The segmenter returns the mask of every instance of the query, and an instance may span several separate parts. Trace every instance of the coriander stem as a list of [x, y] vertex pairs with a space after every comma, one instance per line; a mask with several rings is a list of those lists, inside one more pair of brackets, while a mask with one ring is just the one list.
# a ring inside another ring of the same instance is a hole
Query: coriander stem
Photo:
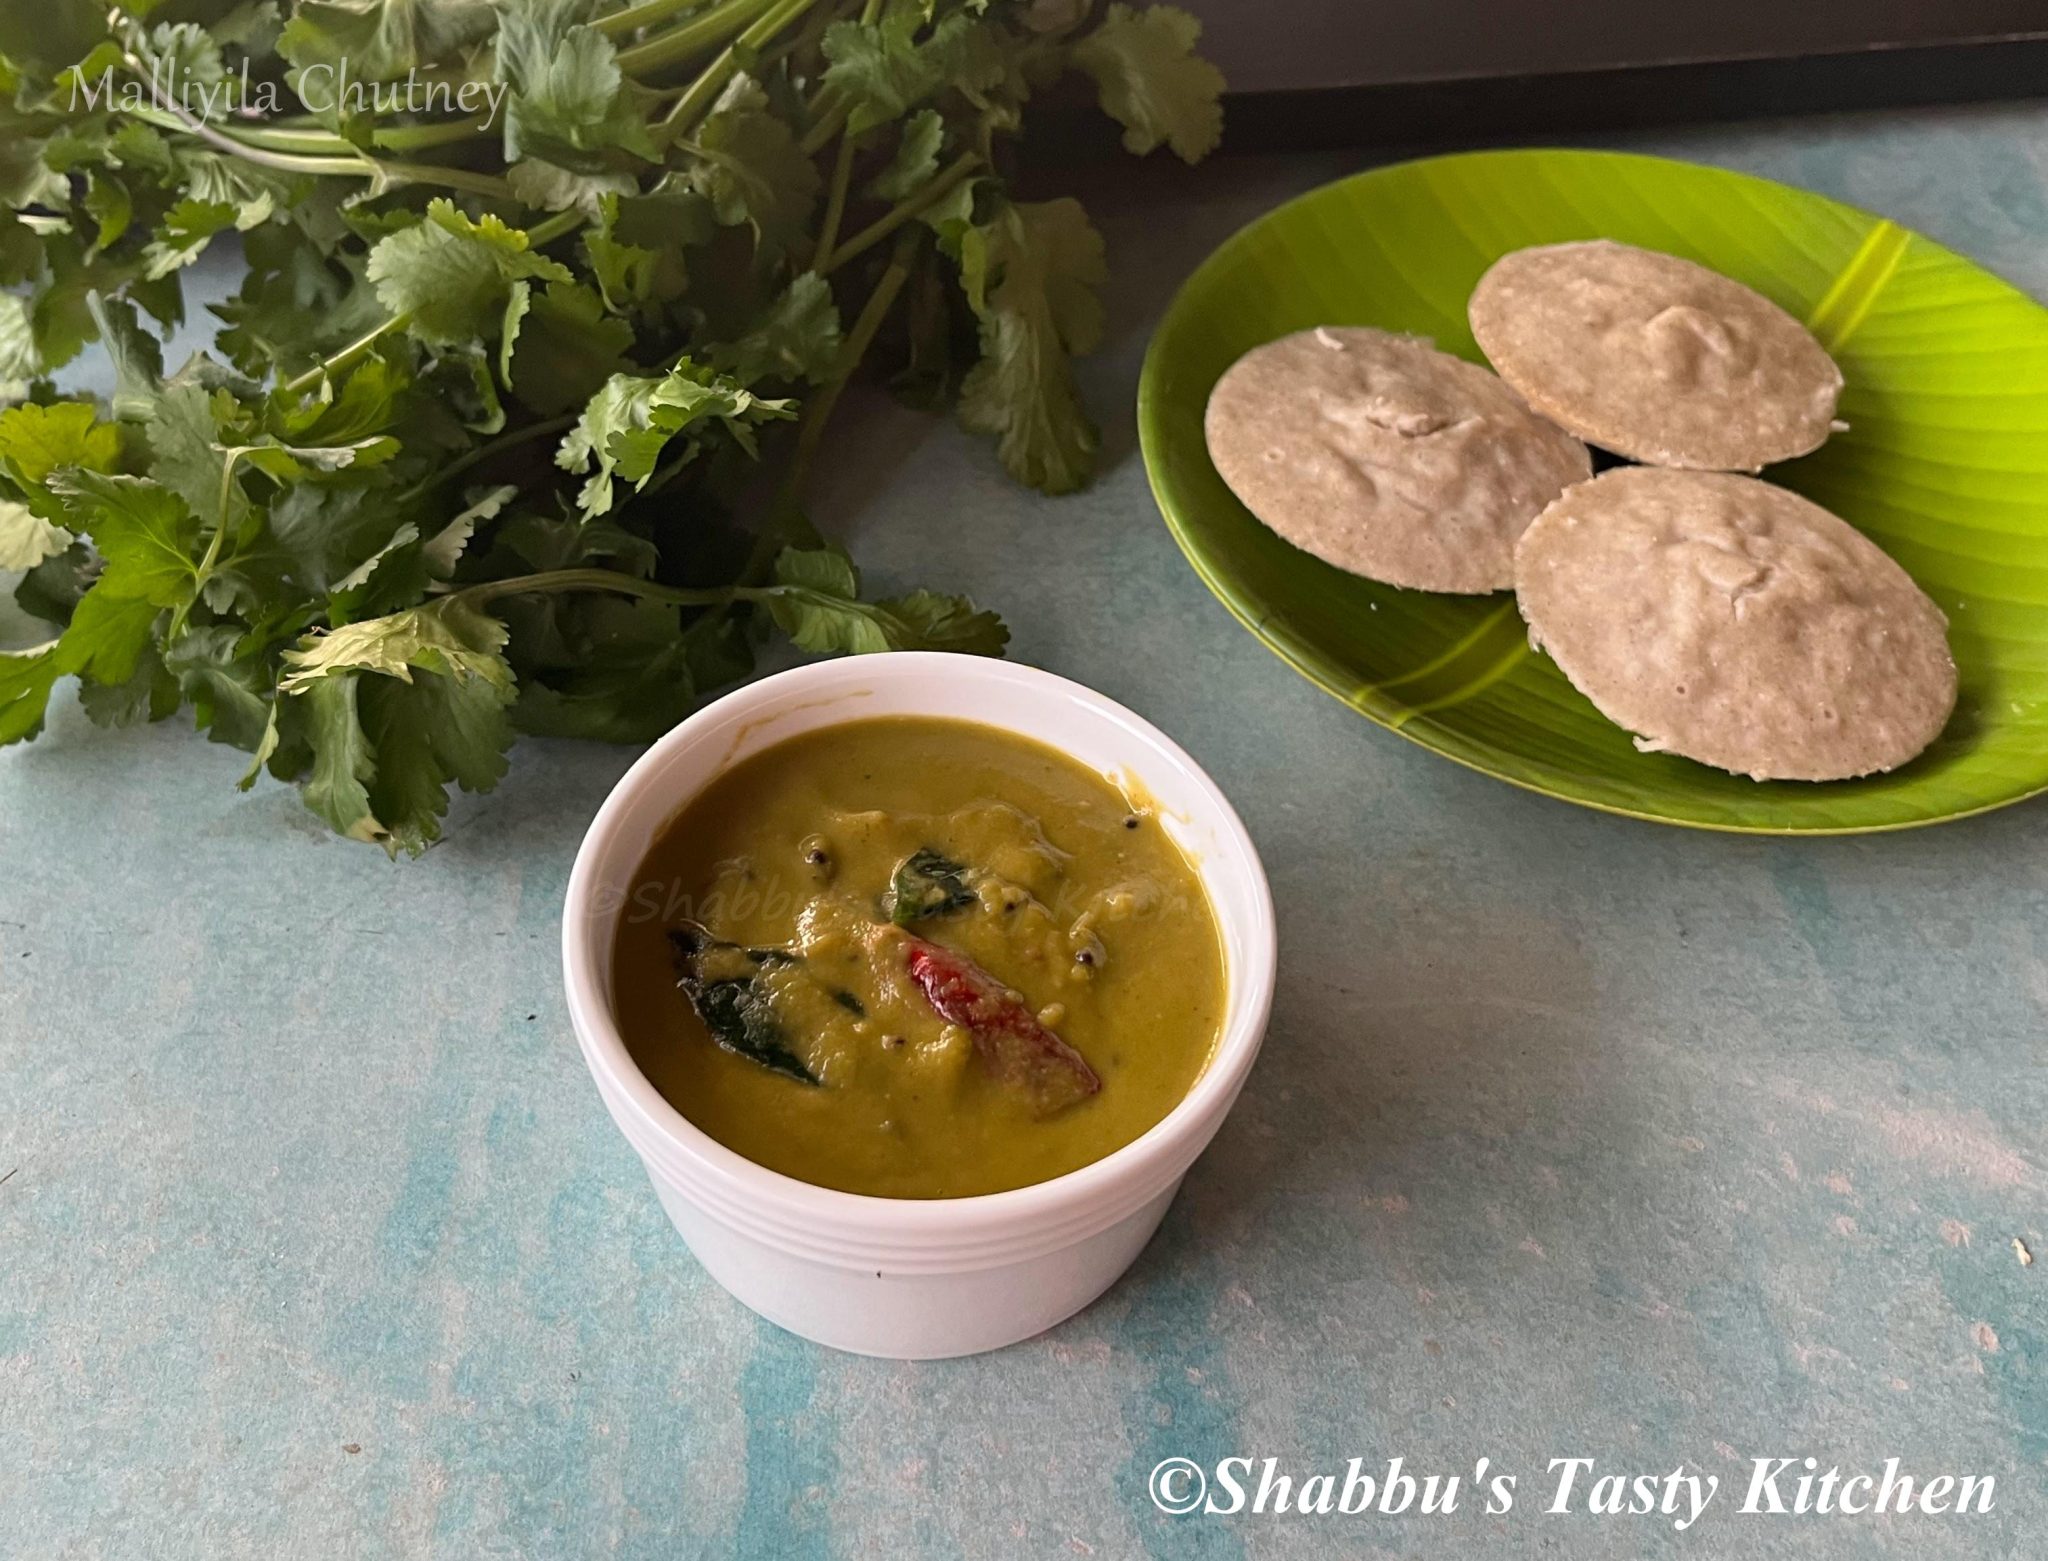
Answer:
[[707, 0], [642, 0], [642, 3], [596, 18], [587, 25], [608, 37], [616, 38], [675, 15], [701, 9]]
[[[205, 552], [195, 571], [193, 600], [197, 600], [210, 579], [219, 559], [228, 527], [236, 467], [247, 452], [246, 446], [225, 449], [215, 525]], [[180, 636], [188, 618], [191, 602], [187, 601], [176, 608], [164, 635], [166, 645]]]
[[[340, 137], [314, 142], [314, 133], [255, 129], [247, 138], [227, 134], [188, 112], [181, 104], [164, 97], [140, 59], [131, 54], [123, 57], [128, 70], [145, 78], [158, 113], [142, 116], [162, 125], [166, 115], [174, 127], [223, 152], [259, 166], [315, 176], [368, 178], [376, 189], [392, 181], [433, 184], [522, 205], [515, 189], [503, 178], [470, 170], [423, 163], [385, 162], [362, 155]], [[263, 143], [285, 137], [301, 145], [335, 145], [349, 149], [345, 155], [305, 155], [300, 152], [276, 150]]]
[[[791, 52], [805, 52], [807, 65], [816, 62], [824, 33], [832, 23], [851, 10], [855, 0], [839, 0], [816, 8], [797, 35], [788, 42]], [[811, 73], [800, 65], [805, 74]]]
[[813, 265], [821, 275], [827, 274], [879, 242], [904, 224], [935, 205], [981, 163], [979, 155], [971, 152], [960, 155], [920, 191], [907, 198], [882, 217], [850, 238], [829, 257]]
[[[797, 435], [797, 444], [779, 493], [793, 500], [801, 489], [826, 424], [844, 388], [858, 366], [908, 278], [914, 237], [906, 233], [898, 241], [896, 252], [842, 343], [830, 378], [804, 406]], [[741, 584], [753, 584], [765, 578], [785, 540], [771, 524], [759, 533], [740, 576]], [[779, 502], [771, 507], [771, 515], [779, 516], [784, 508]]]
[[[236, 125], [232, 138], [281, 152], [329, 152], [361, 155], [362, 147], [324, 127], [298, 121], [266, 121], [257, 125]], [[461, 119], [441, 119], [427, 125], [387, 125], [371, 130], [371, 143], [398, 152], [421, 152], [437, 145], [456, 145], [483, 129], [483, 115], [466, 115]]]
[[478, 608], [507, 596], [578, 590], [608, 591], [683, 607], [721, 608], [740, 603], [763, 603], [785, 598], [855, 610], [902, 631], [902, 621], [875, 604], [853, 602], [795, 584], [744, 585], [710, 588], [673, 587], [613, 570], [597, 568], [570, 568], [535, 573], [476, 584], [450, 594]]
[[232, 132], [221, 132], [242, 144], [267, 150], [353, 157], [360, 155], [358, 148], [339, 135], [323, 130], [295, 129], [256, 124], [236, 125]]
[[482, 605], [506, 596], [566, 590], [597, 590], [612, 591], [681, 606], [721, 606], [741, 598], [743, 587], [701, 588], [672, 587], [613, 570], [594, 568], [573, 568], [540, 572], [472, 585], [454, 593], [473, 605]]
[[565, 431], [576, 424], [580, 414], [570, 413], [558, 417], [524, 425], [474, 447], [436, 471], [413, 491], [423, 492], [440, 485], [507, 450], [528, 442]]
[[[812, 256], [813, 265], [822, 266], [830, 257], [844, 214], [857, 137], [849, 131], [841, 138], [833, 170], [827, 207]], [[883, 0], [864, 0], [858, 20], [861, 26], [871, 26], [881, 14]], [[848, 115], [838, 115], [836, 125], [845, 125]]]
[[136, 116], [160, 127], [186, 132], [219, 151], [260, 166], [317, 176], [376, 177], [378, 165], [358, 155], [344, 157], [309, 156], [269, 150], [226, 135], [183, 111], [182, 107], [157, 97], [157, 110], [139, 110]]
[[787, 26], [812, 8], [815, 0], [783, 0], [782, 4], [764, 16], [739, 37], [738, 44], [743, 49], [758, 50], [766, 45]]
[[536, 250], [578, 229], [589, 220], [587, 214], [571, 207], [542, 220], [526, 230], [529, 250]]
[[687, 133], [710, 108], [738, 68], [743, 55], [760, 48], [810, 7], [814, 0], [771, 0], [767, 9], [739, 34], [684, 91], [659, 122], [660, 132], [671, 139]]
[[511, 184], [498, 176], [437, 164], [384, 161], [365, 159], [365, 163], [375, 176], [406, 182], [434, 185], [481, 195], [523, 207], [525, 203]]
[[618, 51], [617, 60], [622, 71], [637, 76], [695, 59], [727, 42], [775, 4], [777, 0], [725, 0], [680, 26]]
[[394, 315], [319, 363], [282, 384], [279, 388], [281, 393], [288, 395], [300, 394], [312, 389], [325, 378], [353, 364], [368, 353], [375, 344], [385, 336], [404, 327], [410, 319], [410, 311]]
[[[843, 218], [855, 150], [856, 137], [849, 131], [840, 141], [832, 176], [827, 206], [811, 259], [814, 266], [822, 267], [829, 260]], [[861, 26], [871, 26], [880, 14], [884, 0], [863, 0], [858, 21]]]
[[654, 128], [657, 135], [672, 142], [694, 127], [714, 102], [729, 78], [736, 62], [735, 50], [729, 45], [689, 85], [677, 98]]
[[849, 100], [829, 87], [820, 89], [811, 106], [816, 118], [810, 130], [805, 134], [800, 143], [802, 151], [807, 155], [814, 155], [832, 140], [844, 126], [850, 116], [852, 104]]
[[217, 504], [217, 518], [213, 533], [198, 569], [199, 582], [203, 586], [217, 563], [223, 540], [227, 530], [235, 470], [245, 452], [238, 447], [225, 452], [222, 476]]
[[915, 235], [905, 234], [898, 241], [897, 250], [841, 345], [831, 376], [804, 409], [788, 480], [792, 493], [801, 485], [824, 428], [844, 388], [858, 366], [908, 278]]
[[811, 265], [822, 272], [831, 255], [844, 214], [855, 149], [855, 137], [848, 133], [840, 141], [829, 188], [828, 198], [815, 246], [811, 253]]
[[[360, 155], [312, 155], [276, 150], [253, 139], [226, 134], [188, 114], [175, 104], [164, 104], [159, 111], [140, 110], [137, 115], [148, 122], [187, 133], [223, 153], [258, 166], [311, 176], [368, 179], [376, 189], [395, 181], [434, 185], [517, 204], [524, 204], [509, 182], [496, 176], [434, 164], [384, 161]], [[294, 132], [263, 132], [266, 141]]]
[[422, 150], [461, 142], [481, 132], [486, 122], [482, 115], [471, 115], [459, 120], [371, 129], [371, 141], [378, 146], [396, 150]]

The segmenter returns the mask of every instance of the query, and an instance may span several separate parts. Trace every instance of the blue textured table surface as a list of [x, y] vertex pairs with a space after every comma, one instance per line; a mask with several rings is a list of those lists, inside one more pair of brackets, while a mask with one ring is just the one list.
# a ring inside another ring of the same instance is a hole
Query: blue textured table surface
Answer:
[[[600, 1105], [568, 1032], [556, 966], [559, 899], [579, 833], [630, 752], [526, 742], [496, 795], [458, 806], [448, 844], [413, 865], [331, 838], [285, 787], [233, 790], [243, 760], [179, 727], [102, 733], [65, 701], [41, 741], [0, 760], [0, 1554], [14, 1558], [662, 1557], [1391, 1556], [2038, 1557], [2048, 1528], [2048, 1261], [2048, 1207], [2048, 808], [2037, 805], [1905, 836], [1794, 843], [1689, 834], [1576, 810], [1459, 770], [1369, 725], [1291, 674], [1210, 601], [1157, 519], [1136, 453], [1131, 401], [1144, 339], [1182, 275], [1241, 222], [1363, 160], [1325, 156], [1221, 163], [1089, 195], [1112, 248], [1111, 341], [1085, 375], [1106, 424], [1106, 471], [1087, 495], [1045, 502], [1008, 485], [985, 447], [945, 425], [870, 403], [825, 503], [873, 574], [969, 590], [1010, 617], [1017, 655], [1101, 687], [1177, 735], [1233, 795], [1265, 855], [1281, 911], [1282, 973], [1271, 1039], [1243, 1100], [1135, 1272], [1086, 1314], [1036, 1342], [961, 1363], [888, 1364], [825, 1353], [756, 1321], [697, 1270]], [[1624, 144], [1748, 168], [1889, 213], [2048, 297], [2048, 109], [2031, 107], [1666, 134]], [[1400, 1456], [1414, 1472], [1519, 1474], [1514, 1510], [1490, 1517], [1469, 1489], [1452, 1516], [1162, 1517], [1145, 1492], [1160, 1459], [1238, 1453], [1302, 1472]], [[1997, 1477], [1991, 1514], [1772, 1519], [1735, 1513], [1751, 1457]], [[1663, 1516], [1548, 1515], [1548, 1460], [1573, 1455], [1608, 1473], [1716, 1472], [1725, 1489], [1688, 1533]]]

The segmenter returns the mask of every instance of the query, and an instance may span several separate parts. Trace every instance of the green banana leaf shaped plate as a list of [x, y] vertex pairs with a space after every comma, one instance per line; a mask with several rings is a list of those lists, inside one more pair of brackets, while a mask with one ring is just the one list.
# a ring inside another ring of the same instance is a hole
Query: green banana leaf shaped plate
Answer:
[[[1454, 155], [1372, 170], [1297, 198], [1232, 236], [1183, 286], [1151, 343], [1138, 391], [1142, 453], [1164, 517], [1199, 575], [1244, 625], [1298, 670], [1375, 722], [1459, 763], [1545, 794], [1611, 812], [1702, 828], [1781, 834], [1849, 833], [1916, 826], [1990, 810], [2048, 790], [2048, 310], [1967, 260], [1891, 222], [1807, 192], [1729, 171], [1637, 155], [1538, 149]], [[1604, 236], [1691, 258], [1757, 289], [1809, 324], [1846, 374], [1840, 414], [1850, 425], [1814, 454], [1764, 473], [1840, 514], [1889, 550], [1946, 612], [1961, 684], [1956, 714], [1933, 748], [1897, 772], [1838, 784], [1758, 783], [1669, 755], [1641, 754], [1528, 641], [1512, 596], [1458, 597], [1406, 591], [1353, 577], [1295, 549], [1260, 525], [1228, 491], [1207, 457], [1201, 420], [1211, 386], [1244, 350], [1315, 324], [1370, 326], [1430, 336], [1443, 349], [1483, 362], [1465, 319], [1468, 294], [1495, 258], [1521, 247]]]

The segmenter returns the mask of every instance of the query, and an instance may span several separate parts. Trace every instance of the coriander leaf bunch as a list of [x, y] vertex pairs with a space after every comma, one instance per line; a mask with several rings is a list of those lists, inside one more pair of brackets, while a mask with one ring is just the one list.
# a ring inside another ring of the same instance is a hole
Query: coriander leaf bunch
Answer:
[[[339, 0], [50, 0], [0, 10], [0, 566], [43, 639], [0, 654], [0, 744], [36, 736], [59, 682], [74, 678], [91, 719], [116, 726], [189, 712], [208, 737], [249, 754], [244, 787], [268, 772], [341, 834], [417, 855], [440, 837], [452, 789], [489, 790], [517, 733], [645, 742], [749, 670], [771, 636], [815, 655], [925, 648], [1000, 655], [1008, 630], [966, 599], [923, 588], [879, 598], [804, 515], [803, 490], [843, 386], [870, 372], [924, 405], [952, 403], [1018, 480], [1055, 494], [1088, 481], [1098, 445], [1071, 368], [1102, 336], [1103, 243], [1076, 201], [1013, 199], [1005, 172], [1033, 99], [1064, 78], [1092, 91], [1132, 151], [1199, 159], [1217, 144], [1221, 79], [1195, 52], [1198, 24], [1175, 8], [1073, 0]], [[167, 373], [160, 338], [184, 319], [183, 278], [210, 247], [231, 241], [243, 265], [207, 352]], [[112, 361], [116, 388], [105, 401], [60, 393], [57, 375], [94, 341]]]

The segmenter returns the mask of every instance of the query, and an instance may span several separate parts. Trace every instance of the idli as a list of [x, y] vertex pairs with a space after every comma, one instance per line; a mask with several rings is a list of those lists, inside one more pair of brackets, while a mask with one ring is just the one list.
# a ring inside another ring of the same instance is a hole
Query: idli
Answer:
[[1506, 255], [1484, 273], [1467, 308], [1474, 336], [1501, 377], [1535, 410], [1593, 445], [1648, 464], [1704, 470], [1749, 471], [1818, 449], [1831, 433], [1843, 380], [1838, 366], [1804, 325], [1762, 295], [1714, 271], [1678, 257], [1605, 240], [1524, 249]]
[[1363, 328], [1324, 327], [1287, 336], [1246, 353], [1217, 381], [1206, 406], [1205, 433], [1210, 455], [1223, 480], [1255, 516], [1287, 541], [1346, 571], [1399, 586], [1452, 593], [1484, 593], [1512, 585], [1514, 542], [1534, 516], [1569, 485], [1590, 476], [1590, 456], [1583, 444], [1531, 412], [1510, 388], [1486, 369], [1436, 350], [1422, 339]]
[[1516, 548], [1516, 598], [1532, 639], [1604, 715], [1635, 735], [1642, 751], [1669, 752], [1756, 779], [1824, 781], [1891, 770], [1922, 752], [1942, 730], [1956, 702], [1957, 678], [1942, 613], [1895, 561], [1844, 520], [1790, 491], [1740, 475], [1620, 467], [1567, 491], [1532, 523]]

